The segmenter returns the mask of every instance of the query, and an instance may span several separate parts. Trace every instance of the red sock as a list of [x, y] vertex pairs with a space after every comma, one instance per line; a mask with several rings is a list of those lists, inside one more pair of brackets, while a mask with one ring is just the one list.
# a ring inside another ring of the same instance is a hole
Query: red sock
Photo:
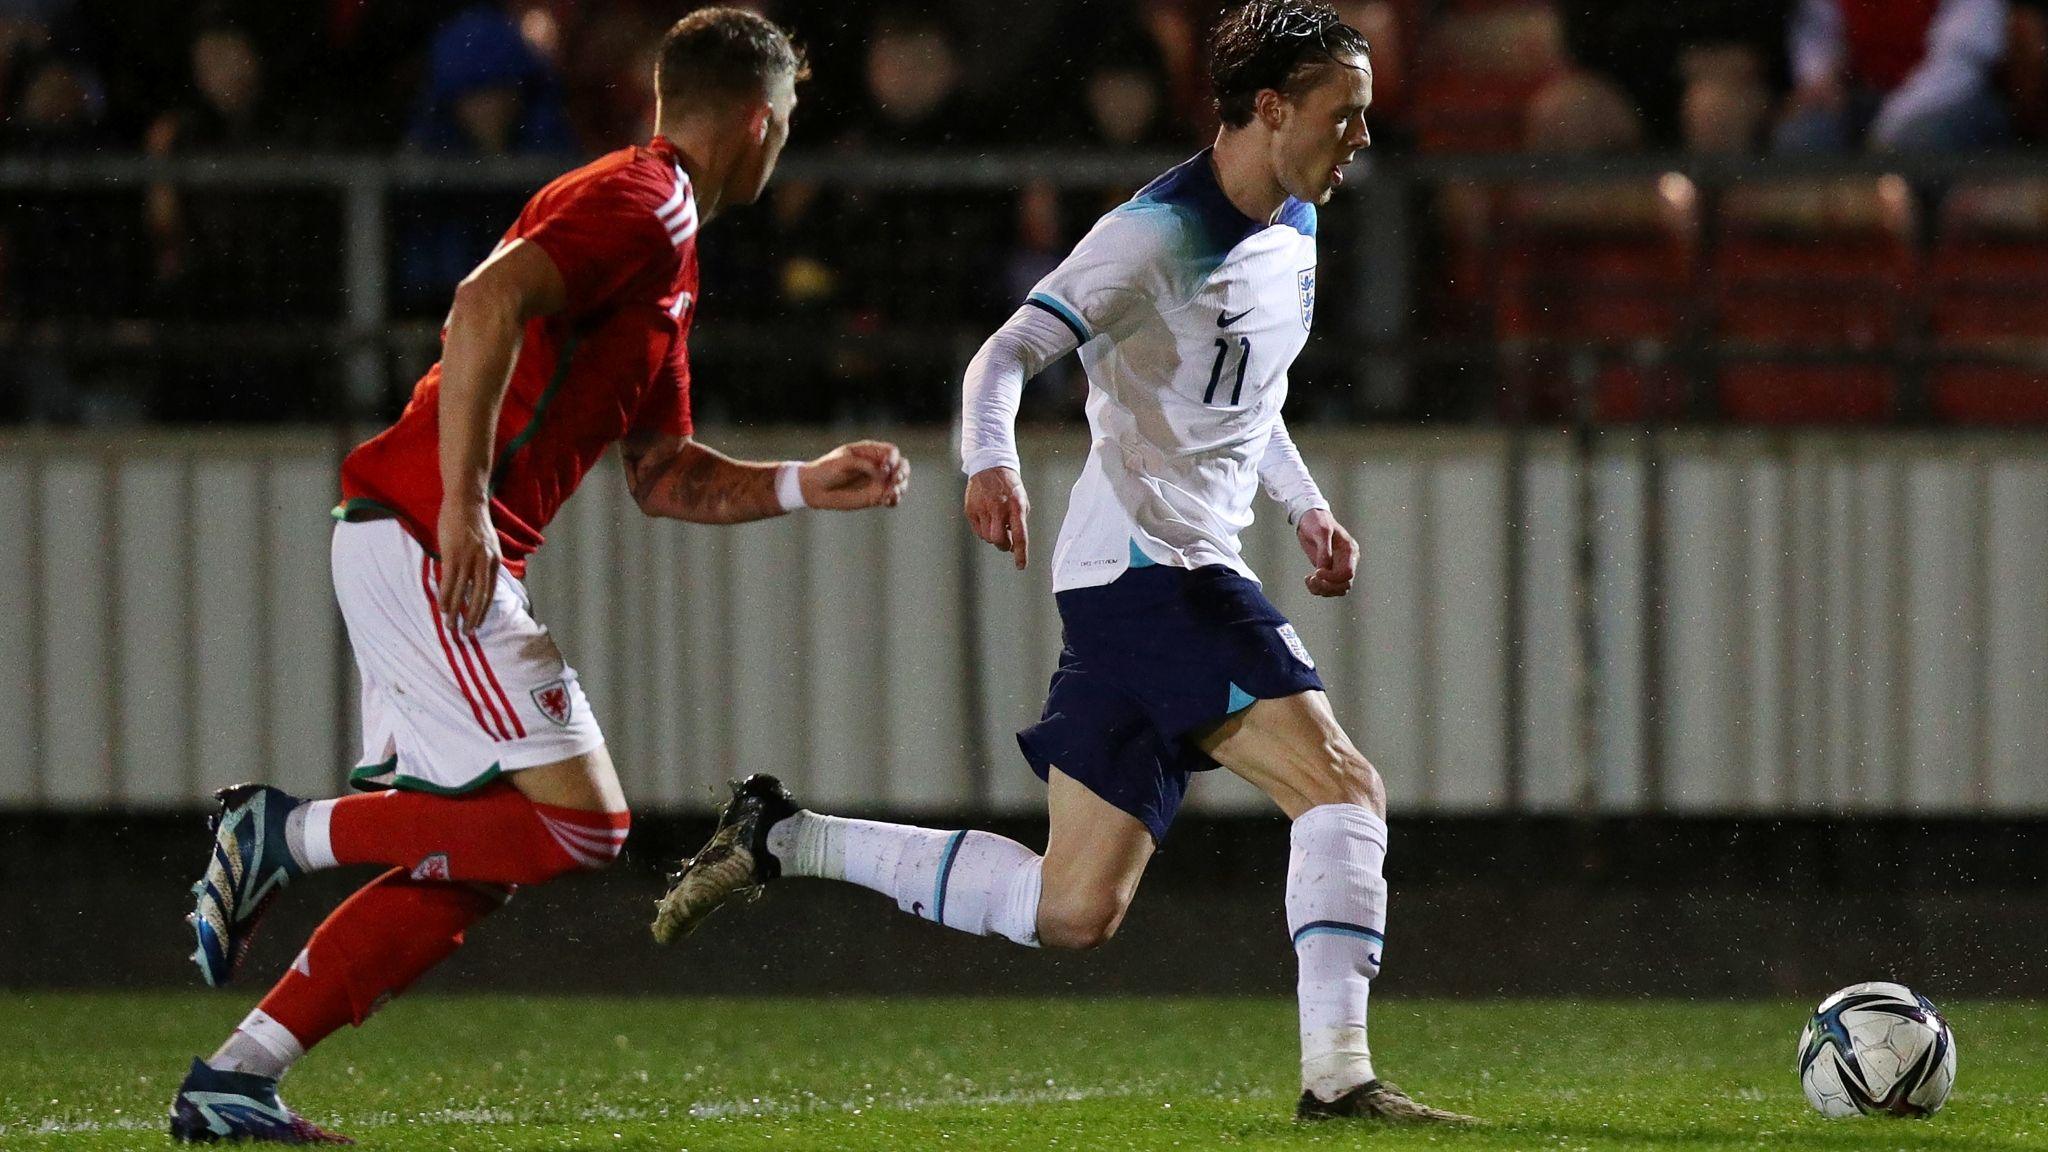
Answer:
[[590, 811], [537, 804], [503, 780], [463, 796], [443, 796], [397, 791], [352, 796], [333, 801], [327, 832], [337, 864], [379, 863], [406, 869], [414, 879], [468, 881], [522, 885], [539, 884], [577, 869], [600, 869], [618, 857], [630, 826], [630, 814]]
[[510, 899], [511, 886], [415, 881], [397, 868], [375, 879], [340, 905], [317, 929], [298, 958], [258, 1007], [286, 1028], [306, 1050], [345, 1024], [359, 1024], [384, 1003], [454, 952], [463, 942], [465, 929]]

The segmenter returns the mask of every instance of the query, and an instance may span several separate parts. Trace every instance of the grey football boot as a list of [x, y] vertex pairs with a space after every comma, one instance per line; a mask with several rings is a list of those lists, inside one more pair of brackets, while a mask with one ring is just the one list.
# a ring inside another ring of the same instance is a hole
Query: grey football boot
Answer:
[[799, 811], [788, 790], [773, 775], [757, 774], [730, 785], [733, 794], [722, 810], [711, 839], [695, 855], [681, 862], [658, 906], [652, 929], [656, 941], [665, 944], [692, 932], [710, 914], [735, 898], [757, 896], [763, 885], [781, 876], [780, 864], [765, 846], [770, 827]]
[[1397, 1124], [1469, 1126], [1481, 1123], [1478, 1118], [1420, 1104], [1392, 1084], [1375, 1078], [1326, 1103], [1305, 1090], [1296, 1106], [1296, 1119], [1304, 1121], [1320, 1121], [1338, 1119], [1365, 1119]]

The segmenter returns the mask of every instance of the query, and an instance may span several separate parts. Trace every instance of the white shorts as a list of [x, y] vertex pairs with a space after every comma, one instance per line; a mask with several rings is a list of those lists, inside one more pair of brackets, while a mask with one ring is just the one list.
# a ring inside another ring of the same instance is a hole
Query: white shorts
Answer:
[[349, 782], [357, 789], [397, 788], [453, 795], [475, 790], [507, 773], [569, 759], [601, 747], [604, 739], [573, 669], [568, 666], [546, 628], [534, 618], [524, 585], [502, 568], [488, 615], [475, 633], [446, 627], [435, 604], [439, 566], [395, 519], [337, 524], [331, 552], [333, 581], [362, 683], [363, 755]]

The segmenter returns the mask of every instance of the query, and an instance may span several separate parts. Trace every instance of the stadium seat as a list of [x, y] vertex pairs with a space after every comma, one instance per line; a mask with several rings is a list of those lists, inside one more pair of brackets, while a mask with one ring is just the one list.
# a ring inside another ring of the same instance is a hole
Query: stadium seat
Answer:
[[2038, 141], [2048, 137], [2048, 16], [2028, 5], [2012, 5], [2009, 11], [2006, 51], [2000, 69], [2000, 88], [2011, 110], [2016, 131], [2022, 140]]
[[1953, 189], [1941, 209], [1937, 241], [1929, 265], [1929, 326], [1938, 362], [1929, 373], [1929, 398], [1935, 416], [1951, 422], [2000, 424], [2048, 422], [2048, 278], [2048, 180], [2015, 180], [1964, 185]]
[[1504, 189], [1470, 182], [1448, 182], [1435, 189], [1430, 199], [1433, 230], [1440, 246], [1427, 262], [1433, 273], [1421, 283], [1423, 309], [1431, 335], [1454, 339], [1477, 340], [1491, 335], [1491, 288], [1494, 275], [1496, 232]]
[[1419, 51], [1411, 103], [1418, 145], [1426, 152], [1479, 153], [1514, 151], [1522, 144], [1523, 109], [1531, 96], [1566, 64], [1561, 23], [1551, 5], [1523, 1], [1448, 13], [1431, 28]]
[[1722, 414], [1737, 421], [1764, 423], [1859, 423], [1887, 419], [1896, 409], [1896, 372], [1878, 357], [1892, 350], [1903, 328], [1915, 276], [1912, 193], [1902, 179], [1886, 177], [1739, 186], [1726, 193], [1716, 220], [1709, 278], [1714, 335], [1726, 354], [1718, 378]]
[[1503, 351], [1505, 380], [1535, 416], [1559, 416], [1575, 411], [1574, 396], [1579, 387], [1592, 386], [1596, 420], [1629, 421], [1680, 416], [1686, 395], [1683, 372], [1666, 359], [1686, 334], [1697, 269], [1697, 220], [1692, 185], [1678, 176], [1661, 179], [1518, 188], [1505, 198], [1496, 275], [1493, 281], [1495, 336]]

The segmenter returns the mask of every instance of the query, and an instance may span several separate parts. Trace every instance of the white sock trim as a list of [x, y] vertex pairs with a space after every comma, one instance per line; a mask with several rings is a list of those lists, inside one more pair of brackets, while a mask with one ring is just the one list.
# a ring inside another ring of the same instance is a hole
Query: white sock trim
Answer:
[[207, 1062], [210, 1067], [223, 1071], [240, 1072], [276, 1079], [282, 1077], [305, 1053], [304, 1046], [282, 1025], [259, 1009], [250, 1013]]
[[295, 1036], [280, 1023], [259, 1009], [251, 1012], [238, 1027], [237, 1031], [247, 1035], [288, 1065], [297, 1062], [305, 1053], [305, 1049]]
[[846, 832], [850, 822], [841, 818], [820, 815], [806, 810], [801, 810], [771, 826], [765, 840], [768, 851], [775, 857], [784, 876], [845, 880]]
[[1042, 892], [1042, 857], [1035, 857], [1011, 878], [1008, 891], [989, 918], [990, 931], [1023, 946], [1040, 948], [1036, 920]]
[[1385, 853], [1390, 835], [1387, 822], [1368, 807], [1356, 804], [1327, 804], [1310, 808], [1294, 821], [1293, 830], [1296, 835], [1306, 834], [1326, 823], [1336, 822], [1339, 826], [1349, 825], [1349, 831], [1362, 836], [1377, 845], [1381, 853]]
[[297, 844], [291, 845], [302, 868], [309, 871], [338, 867], [331, 841], [331, 821], [336, 799], [310, 801], [300, 806], [304, 816]]
[[1324, 1029], [1303, 1033], [1302, 1085], [1304, 1089], [1326, 1102], [1376, 1078], [1365, 1027]]

